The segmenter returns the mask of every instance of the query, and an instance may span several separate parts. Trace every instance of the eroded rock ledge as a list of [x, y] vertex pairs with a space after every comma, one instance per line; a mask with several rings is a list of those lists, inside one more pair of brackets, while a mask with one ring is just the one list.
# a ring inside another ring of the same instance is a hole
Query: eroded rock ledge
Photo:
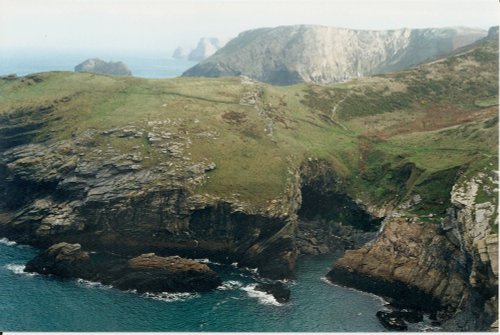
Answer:
[[79, 244], [72, 244], [61, 242], [50, 247], [44, 252], [26, 264], [25, 271], [56, 275], [63, 278], [78, 278], [98, 282], [124, 290], [136, 290], [140, 293], [149, 292], [153, 293], [164, 292], [200, 292], [212, 290], [222, 284], [220, 277], [206, 265], [190, 259], [182, 258], [177, 256], [163, 257], [158, 256], [153, 253], [145, 254], [129, 259], [101, 253], [90, 253], [83, 250]]
[[464, 266], [461, 262], [460, 253], [445, 237], [438, 234], [438, 227], [432, 224], [424, 223], [414, 219], [395, 217], [386, 220], [382, 233], [376, 242], [364, 246], [356, 250], [346, 251], [344, 257], [339, 260], [327, 276], [333, 282], [397, 299], [402, 305], [432, 312], [454, 305], [458, 305], [466, 286], [464, 279], [460, 277], [458, 269]]

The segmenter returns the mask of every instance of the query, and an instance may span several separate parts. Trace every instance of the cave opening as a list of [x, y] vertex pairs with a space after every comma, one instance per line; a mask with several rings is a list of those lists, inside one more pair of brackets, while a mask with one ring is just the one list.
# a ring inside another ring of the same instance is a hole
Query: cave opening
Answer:
[[310, 185], [303, 185], [301, 189], [302, 197], [302, 202], [301, 207], [298, 212], [299, 219], [297, 241], [299, 251], [303, 254], [321, 254], [343, 250], [357, 248], [369, 241], [375, 238], [381, 224], [383, 218], [378, 218], [371, 215], [361, 207], [350, 197], [346, 194], [332, 191], [325, 191]]

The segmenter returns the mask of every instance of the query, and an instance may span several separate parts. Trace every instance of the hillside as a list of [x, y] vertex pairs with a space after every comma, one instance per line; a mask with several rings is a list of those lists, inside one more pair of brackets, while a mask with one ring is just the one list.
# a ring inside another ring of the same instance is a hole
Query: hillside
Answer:
[[397, 30], [377, 31], [354, 30], [324, 26], [298, 25], [256, 29], [241, 33], [213, 56], [201, 62], [185, 72], [183, 76], [196, 76], [215, 77], [245, 75], [260, 81], [280, 85], [287, 85], [302, 82], [329, 84], [341, 82], [351, 79], [369, 75], [398, 71], [446, 54], [458, 48], [471, 43], [485, 36], [487, 31], [465, 28], [401, 29]]
[[[366, 276], [404, 287], [413, 292], [423, 292], [423, 304], [447, 310], [442, 319], [449, 319], [467, 302], [485, 316], [469, 329], [485, 329], [494, 314], [495, 259], [488, 245], [498, 231], [497, 195], [498, 145], [498, 38], [484, 39], [452, 56], [405, 71], [363, 78], [329, 87], [307, 84], [280, 87], [257, 82], [246, 77], [153, 79], [108, 76], [89, 73], [50, 72], [0, 80], [0, 233], [17, 241], [43, 246], [58, 242], [80, 243], [86, 250], [105, 249], [133, 256], [143, 252], [208, 258], [260, 269], [261, 275], [272, 278], [292, 278], [297, 254], [331, 251], [321, 241], [324, 229], [330, 229], [338, 244], [357, 245], [359, 236], [374, 236], [385, 216], [384, 227], [370, 259], [365, 257], [364, 248], [346, 254], [352, 275]], [[409, 259], [413, 268], [397, 270], [400, 261]], [[357, 277], [343, 284], [356, 286]], [[340, 278], [344, 266], [332, 278]], [[383, 253], [393, 247], [389, 258]]]

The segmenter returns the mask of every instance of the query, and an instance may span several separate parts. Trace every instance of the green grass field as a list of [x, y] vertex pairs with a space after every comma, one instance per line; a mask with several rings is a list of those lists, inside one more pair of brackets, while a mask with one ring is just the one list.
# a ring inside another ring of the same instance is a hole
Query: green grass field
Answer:
[[[13, 80], [0, 80], [0, 115], [8, 118], [13, 112], [52, 104], [56, 118], [40, 129], [39, 139], [49, 137], [52, 142], [69, 140], [91, 130], [97, 132], [132, 127], [144, 133], [139, 137], [97, 137], [91, 148], [110, 149], [125, 154], [133, 148], [145, 158], [141, 164], [146, 168], [168, 163], [170, 158], [162, 154], [147, 141], [148, 132], [169, 133], [168, 137], [183, 145], [183, 156], [193, 162], [214, 161], [218, 168], [208, 173], [209, 179], [193, 191], [221, 198], [235, 198], [257, 208], [265, 208], [272, 200], [282, 197], [291, 174], [308, 158], [327, 160], [344, 181], [343, 190], [354, 198], [377, 204], [398, 201], [415, 192], [424, 195], [429, 201], [418, 211], [442, 214], [449, 203], [449, 193], [454, 182], [469, 171], [498, 169], [498, 57], [498, 47], [487, 43], [473, 50], [448, 59], [398, 73], [364, 78], [330, 87], [305, 84], [277, 87], [260, 83], [242, 84], [241, 78], [192, 78], [158, 79], [122, 78], [86, 73], [53, 72], [37, 74]], [[241, 101], [255, 93], [257, 97], [254, 105]], [[94, 149], [82, 154], [99, 159]]]

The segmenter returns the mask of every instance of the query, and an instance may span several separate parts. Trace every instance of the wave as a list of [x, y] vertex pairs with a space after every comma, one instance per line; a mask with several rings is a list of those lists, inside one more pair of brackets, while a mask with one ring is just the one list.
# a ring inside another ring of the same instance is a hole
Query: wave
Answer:
[[242, 285], [242, 283], [238, 281], [234, 281], [230, 280], [228, 281], [224, 281], [218, 288], [217, 286], [217, 290], [233, 290], [241, 287]]
[[280, 306], [284, 306], [284, 305], [280, 303], [275, 299], [273, 295], [265, 293], [266, 292], [259, 291], [255, 289], [257, 285], [258, 284], [251, 284], [240, 289], [244, 290], [243, 291], [247, 292], [248, 296], [253, 298], [257, 298], [259, 302], [259, 303], [267, 305]]
[[387, 301], [382, 297], [372, 293], [355, 289], [355, 288], [345, 286], [334, 283], [329, 280], [325, 277], [321, 277], [320, 280], [332, 286], [339, 287], [345, 289], [362, 294], [363, 295], [368, 296], [374, 299], [379, 301], [382, 306], [387, 305], [390, 303]]
[[97, 282], [95, 282], [78, 278], [80, 279], [76, 279], [76, 282], [80, 285], [87, 287], [109, 289], [113, 287], [110, 285], [105, 285], [101, 283]]
[[207, 258], [203, 258], [201, 259], [194, 259], [194, 261], [196, 261], [200, 263], [208, 264], [219, 265], [223, 265], [220, 263], [211, 261]]
[[287, 278], [279, 280], [278, 281], [288, 286], [295, 286], [297, 284], [296, 280], [290, 279], [285, 279]]
[[143, 297], [161, 301], [168, 302], [185, 301], [201, 296], [197, 293], [185, 292], [171, 292], [151, 293], [147, 292], [141, 295]]
[[12, 241], [6, 238], [0, 238], [0, 244], [3, 244], [8, 246], [12, 246], [18, 244], [14, 241]]
[[36, 275], [38, 275], [38, 273], [30, 272], [26, 272], [24, 271], [25, 267], [25, 265], [21, 264], [16, 264], [12, 263], [6, 265], [5, 268], [18, 275], [22, 275], [32, 277]]
[[441, 332], [442, 330], [442, 328], [437, 326], [432, 326], [427, 324], [421, 323], [416, 323], [418, 324], [410, 325], [409, 326], [409, 331], [412, 332]]

